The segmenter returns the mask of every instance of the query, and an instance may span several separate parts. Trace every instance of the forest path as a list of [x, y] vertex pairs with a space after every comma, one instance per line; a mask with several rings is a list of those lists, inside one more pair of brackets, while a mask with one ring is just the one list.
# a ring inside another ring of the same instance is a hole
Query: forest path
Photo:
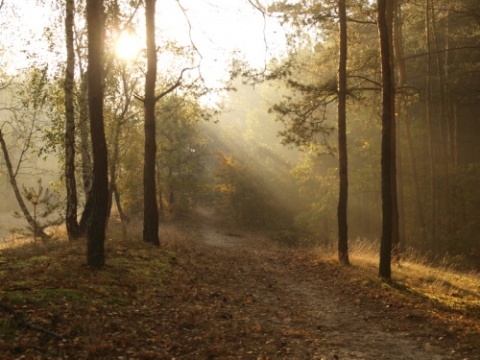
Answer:
[[311, 255], [280, 248], [266, 238], [259, 235], [218, 230], [205, 224], [200, 230], [193, 231], [186, 242], [168, 244], [180, 254], [173, 281], [177, 284], [176, 295], [178, 306], [175, 311], [182, 320], [176, 331], [170, 328], [172, 340], [179, 336], [178, 342], [189, 344], [191, 352], [177, 354], [177, 359], [356, 359], [463, 359], [460, 355], [440, 346], [442, 335], [433, 333], [422, 319], [400, 313], [385, 300], [372, 303], [356, 295], [345, 278], [339, 275], [337, 264], [316, 261]]

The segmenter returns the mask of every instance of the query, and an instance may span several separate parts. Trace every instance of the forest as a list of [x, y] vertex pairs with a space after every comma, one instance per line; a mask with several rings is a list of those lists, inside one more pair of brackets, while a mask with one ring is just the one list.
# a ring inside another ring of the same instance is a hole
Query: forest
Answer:
[[[476, 0], [128, 0], [0, 0], [0, 194], [0, 313], [10, 316], [0, 323], [0, 350], [10, 359], [23, 358], [224, 359], [324, 359], [389, 358], [475, 359], [480, 331], [480, 193], [475, 190], [480, 173], [480, 129], [476, 122], [480, 108], [480, 2]], [[385, 340], [385, 331], [401, 331], [422, 342]], [[373, 320], [372, 333], [362, 340], [354, 323]], [[338, 322], [341, 336], [333, 338], [318, 336]], [[315, 308], [333, 315], [321, 326]], [[344, 310], [338, 310], [321, 290], [326, 289]], [[412, 261], [428, 266], [428, 274], [421, 274]], [[352, 322], [340, 322], [342, 312], [352, 315]], [[424, 319], [426, 328], [411, 330]], [[82, 314], [88, 314], [88, 325], [82, 325]], [[96, 315], [105, 331], [97, 330]], [[368, 252], [368, 261], [358, 254]]]

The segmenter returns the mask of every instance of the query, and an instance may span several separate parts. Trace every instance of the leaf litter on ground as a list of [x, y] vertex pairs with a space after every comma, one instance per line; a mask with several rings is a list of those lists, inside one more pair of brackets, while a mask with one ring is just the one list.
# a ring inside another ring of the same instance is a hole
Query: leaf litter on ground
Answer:
[[85, 266], [85, 242], [59, 243], [48, 250], [26, 251], [3, 251], [0, 267], [0, 292], [1, 302], [22, 316], [29, 323], [60, 335], [61, 339], [24, 326], [4, 311], [0, 321], [0, 351], [3, 359], [25, 358], [80, 359], [415, 359], [478, 359], [480, 333], [478, 312], [463, 313], [443, 307], [408, 290], [405, 284], [391, 285], [380, 282], [372, 274], [354, 266], [345, 268], [330, 260], [320, 259], [310, 253], [284, 248], [257, 234], [232, 230], [224, 231], [200, 225], [171, 227], [162, 237], [166, 245], [158, 250], [138, 240], [110, 239], [107, 243], [107, 266], [101, 271], [92, 271]]

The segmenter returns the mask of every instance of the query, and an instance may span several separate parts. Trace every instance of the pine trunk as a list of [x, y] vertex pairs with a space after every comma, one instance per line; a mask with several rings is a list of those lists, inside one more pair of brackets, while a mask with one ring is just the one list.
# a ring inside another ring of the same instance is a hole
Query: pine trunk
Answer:
[[144, 211], [143, 240], [159, 247], [160, 243], [158, 233], [158, 211], [156, 191], [155, 169], [156, 163], [156, 142], [155, 101], [155, 89], [157, 69], [157, 60], [155, 38], [155, 10], [156, 0], [146, 0], [145, 4], [146, 16], [147, 57], [147, 69], [145, 85], [144, 114], [145, 145], [144, 174]]
[[347, 148], [346, 125], [346, 108], [347, 86], [347, 75], [346, 71], [347, 59], [347, 31], [346, 4], [345, 0], [339, 0], [339, 7], [340, 46], [338, 78], [338, 146], [339, 160], [339, 199], [337, 212], [338, 222], [338, 253], [339, 261], [344, 264], [349, 264], [348, 247], [348, 224], [347, 219], [348, 197], [348, 163]]
[[437, 231], [436, 227], [437, 219], [437, 194], [436, 183], [435, 156], [433, 144], [434, 141], [433, 136], [433, 130], [431, 105], [432, 92], [431, 69], [431, 52], [432, 48], [431, 44], [430, 17], [429, 3], [427, 0], [426, 5], [426, 22], [425, 26], [426, 32], [427, 54], [426, 71], [426, 106], [427, 136], [429, 158], [430, 176], [430, 200], [431, 218], [429, 243], [425, 245], [426, 250], [431, 251], [434, 247], [434, 243]]
[[392, 65], [392, 51], [391, 36], [392, 18], [388, 16], [387, 7], [387, 0], [378, 0], [378, 26], [380, 41], [380, 46], [382, 70], [382, 133], [381, 156], [381, 173], [382, 183], [381, 187], [382, 207], [382, 229], [380, 255], [379, 276], [384, 279], [391, 280], [391, 259], [392, 241], [394, 235], [397, 212], [394, 208], [396, 204], [394, 194], [396, 190], [394, 178], [395, 178], [395, 165], [394, 156], [395, 152], [394, 129], [394, 118], [395, 114], [394, 105], [395, 96], [394, 81]]
[[87, 258], [89, 266], [96, 269], [102, 268], [105, 263], [105, 251], [104, 247], [108, 197], [108, 171], [107, 150], [105, 137], [103, 109], [104, 57], [104, 13], [103, 0], [87, 0], [88, 49], [88, 86], [90, 123], [93, 159], [93, 211], [88, 226], [87, 236], [88, 240], [88, 247]]

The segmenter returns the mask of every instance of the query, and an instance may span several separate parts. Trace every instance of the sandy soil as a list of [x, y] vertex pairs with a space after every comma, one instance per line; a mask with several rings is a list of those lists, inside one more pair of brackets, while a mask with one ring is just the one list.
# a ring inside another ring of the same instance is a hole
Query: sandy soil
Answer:
[[[202, 346], [185, 356], [183, 351], [173, 355], [187, 359], [228, 359], [232, 358], [265, 359], [389, 359], [396, 360], [419, 359], [474, 359], [455, 352], [452, 346], [455, 342], [443, 343], [444, 335], [430, 330], [430, 325], [412, 317], [406, 317], [388, 304], [379, 305], [366, 302], [351, 293], [344, 279], [337, 279], [336, 265], [318, 261], [305, 254], [301, 254], [277, 247], [267, 239], [257, 235], [238, 232], [222, 231], [206, 226], [200, 231], [192, 231], [189, 243], [172, 245], [180, 253], [190, 255], [179, 258], [179, 284], [187, 278], [188, 288], [180, 298], [180, 302], [187, 301], [200, 312], [193, 311], [192, 318], [184, 324], [181, 338], [201, 340]], [[209, 348], [202, 345], [207, 341], [212, 344]]]

